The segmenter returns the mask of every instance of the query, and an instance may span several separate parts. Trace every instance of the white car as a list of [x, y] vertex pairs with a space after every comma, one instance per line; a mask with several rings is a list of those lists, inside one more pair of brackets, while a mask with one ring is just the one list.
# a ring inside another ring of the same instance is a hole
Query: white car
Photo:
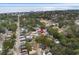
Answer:
[[31, 36], [26, 36], [27, 39], [32, 39], [34, 37], [30, 35]]

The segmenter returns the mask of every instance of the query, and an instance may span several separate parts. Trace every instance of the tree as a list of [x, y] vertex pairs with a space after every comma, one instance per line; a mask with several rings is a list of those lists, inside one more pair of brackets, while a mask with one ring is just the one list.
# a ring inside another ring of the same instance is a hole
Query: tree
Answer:
[[[50, 35], [53, 35], [53, 33], [54, 31], [56, 32], [57, 31], [57, 29], [53, 29], [53, 26], [48, 27], [47, 29]], [[54, 31], [53, 30], [54, 30]]]
[[41, 36], [37, 38], [34, 40], [38, 43], [40, 43], [46, 46], [46, 48], [50, 47], [52, 42], [52, 40], [46, 36]]
[[7, 40], [6, 39], [3, 43], [3, 46], [2, 51], [3, 49], [2, 53], [3, 55], [7, 55], [7, 54], [9, 51], [9, 46], [10, 42]]
[[43, 21], [41, 24], [40, 22], [40, 27], [43, 29], [45, 29], [45, 23]]
[[3, 43], [3, 46], [2, 51], [3, 49], [2, 54], [4, 55], [8, 55], [6, 54], [10, 51], [9, 50], [13, 48], [15, 43], [15, 39], [7, 39], [9, 40], [5, 40]]
[[0, 26], [0, 33], [5, 33], [5, 28], [1, 23]]
[[57, 28], [55, 28], [49, 27], [48, 29], [48, 33], [54, 37], [54, 38], [59, 39], [59, 37], [60, 33], [59, 33]]
[[53, 43], [53, 45], [51, 49], [50, 48], [50, 52], [54, 55], [61, 55], [65, 54], [65, 47], [64, 47], [61, 45], [57, 45]]
[[75, 49], [74, 52], [76, 55], [79, 55], [79, 49]]
[[9, 24], [7, 28], [12, 31], [16, 31], [17, 27], [17, 25], [13, 23], [14, 24]]
[[[76, 54], [76, 50], [74, 53], [74, 49], [73, 49], [69, 47], [61, 45], [63, 44], [58, 44], [52, 43], [52, 47], [50, 48], [50, 52], [54, 55], [72, 55]], [[67, 44], [67, 43], [66, 42], [66, 44]]]
[[29, 55], [29, 51], [33, 50], [32, 49], [32, 47], [30, 43], [28, 42], [27, 43], [26, 41], [25, 46]]
[[11, 37], [11, 39], [16, 39], [16, 33], [14, 31], [13, 34]]

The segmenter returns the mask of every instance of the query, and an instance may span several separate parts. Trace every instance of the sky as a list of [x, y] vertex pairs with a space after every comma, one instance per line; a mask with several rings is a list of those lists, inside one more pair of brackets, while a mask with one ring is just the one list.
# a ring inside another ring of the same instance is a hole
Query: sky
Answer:
[[18, 3], [20, 4], [16, 3], [0, 3], [0, 13], [4, 13], [15, 12], [24, 12], [37, 11], [44, 11], [57, 10], [71, 10], [69, 9], [79, 10], [79, 4], [77, 3], [73, 3], [75, 4], [71, 3], [70, 4], [68, 3], [34, 3], [36, 4], [32, 3]]

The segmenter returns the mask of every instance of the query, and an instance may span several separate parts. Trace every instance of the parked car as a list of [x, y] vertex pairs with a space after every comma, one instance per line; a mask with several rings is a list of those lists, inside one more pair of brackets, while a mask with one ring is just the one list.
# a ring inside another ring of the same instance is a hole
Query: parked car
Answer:
[[25, 41], [26, 38], [24, 36], [20, 36], [19, 40], [20, 38], [20, 41]]
[[19, 49], [20, 48], [21, 49], [25, 49], [25, 45], [20, 45]]
[[21, 49], [21, 52], [19, 53], [23, 53], [28, 51], [25, 49]]
[[21, 55], [28, 55], [27, 52], [22, 52]]

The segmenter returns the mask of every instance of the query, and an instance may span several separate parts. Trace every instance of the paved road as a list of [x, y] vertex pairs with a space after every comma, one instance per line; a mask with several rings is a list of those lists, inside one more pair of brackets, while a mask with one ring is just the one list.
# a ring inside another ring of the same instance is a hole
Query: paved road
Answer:
[[20, 15], [18, 15], [18, 20], [17, 25], [16, 36], [16, 41], [15, 48], [16, 52], [15, 50], [15, 55], [20, 55], [20, 48], [19, 50], [20, 42], [19, 38], [20, 36], [20, 18], [19, 20]]

